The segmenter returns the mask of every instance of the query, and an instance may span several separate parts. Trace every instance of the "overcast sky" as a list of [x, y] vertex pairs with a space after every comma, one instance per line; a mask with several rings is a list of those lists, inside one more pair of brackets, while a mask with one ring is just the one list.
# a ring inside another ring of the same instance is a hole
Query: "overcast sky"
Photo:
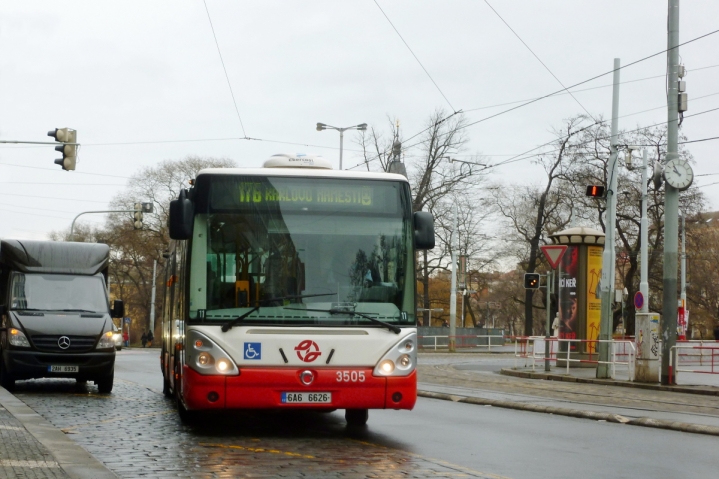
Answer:
[[[314, 130], [317, 121], [341, 127], [364, 123], [383, 128], [388, 116], [399, 118], [405, 138], [421, 130], [435, 109], [466, 111], [468, 120], [477, 121], [514, 105], [492, 106], [542, 96], [562, 87], [483, 0], [231, 1], [206, 0], [241, 119], [240, 124], [203, 1], [4, 1], [0, 2], [0, 140], [51, 141], [46, 132], [57, 127], [75, 127], [82, 146], [76, 172], [65, 172], [52, 162], [58, 155], [51, 146], [0, 146], [0, 237], [44, 239], [49, 231], [67, 228], [77, 212], [103, 209], [137, 169], [188, 155], [230, 157], [241, 166], [260, 166], [265, 159], [278, 152], [318, 153], [338, 164], [339, 132]], [[615, 56], [626, 64], [666, 49], [667, 0], [488, 0], [491, 5], [555, 75], [568, 86], [611, 70]], [[583, 110], [569, 95], [547, 99], [470, 127], [467, 155], [482, 153], [497, 162], [551, 140], [551, 129]], [[665, 53], [620, 71], [622, 84], [620, 95], [620, 129], [666, 122]], [[719, 33], [680, 48], [688, 73], [689, 115], [719, 107]], [[719, 29], [719, 3], [715, 0], [686, 0], [681, 3], [680, 38], [682, 42]], [[611, 74], [578, 87], [575, 96], [593, 116], [611, 117]], [[719, 140], [691, 144], [695, 175], [718, 173]], [[682, 131], [691, 141], [719, 136], [718, 111], [685, 119]], [[496, 169], [493, 178], [508, 183], [531, 183], [537, 176], [529, 160]], [[344, 167], [361, 161], [352, 133], [345, 136]], [[719, 185], [703, 187], [713, 209], [719, 208]], [[718, 176], [697, 176], [698, 186], [719, 182]], [[402, 37], [432, 77], [436, 87], [403, 42]], [[86, 216], [88, 222], [102, 223], [103, 215]], [[262, 140], [239, 140], [245, 136]]]

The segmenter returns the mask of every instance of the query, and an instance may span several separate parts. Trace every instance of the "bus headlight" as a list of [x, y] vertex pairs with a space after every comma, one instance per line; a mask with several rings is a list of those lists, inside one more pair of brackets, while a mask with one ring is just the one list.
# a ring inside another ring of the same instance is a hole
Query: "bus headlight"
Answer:
[[196, 330], [191, 330], [187, 332], [187, 343], [190, 347], [187, 351], [187, 365], [199, 373], [205, 375], [239, 375], [239, 371], [229, 354], [216, 344], [208, 337]]
[[416, 359], [416, 345], [417, 336], [415, 330], [399, 341], [388, 351], [383, 356], [374, 368], [373, 375], [378, 376], [408, 376], [415, 370], [417, 362]]
[[18, 347], [30, 347], [29, 341], [23, 332], [19, 330], [14, 328], [10, 328], [9, 333], [8, 340], [10, 345]]

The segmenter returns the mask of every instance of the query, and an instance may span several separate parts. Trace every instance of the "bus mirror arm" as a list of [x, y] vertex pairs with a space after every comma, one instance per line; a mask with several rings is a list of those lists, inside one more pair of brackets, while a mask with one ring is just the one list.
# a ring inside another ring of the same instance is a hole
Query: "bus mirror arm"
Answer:
[[422, 211], [414, 212], [413, 222], [414, 224], [414, 237], [415, 247], [420, 250], [433, 249], [435, 245], [434, 222], [431, 213]]

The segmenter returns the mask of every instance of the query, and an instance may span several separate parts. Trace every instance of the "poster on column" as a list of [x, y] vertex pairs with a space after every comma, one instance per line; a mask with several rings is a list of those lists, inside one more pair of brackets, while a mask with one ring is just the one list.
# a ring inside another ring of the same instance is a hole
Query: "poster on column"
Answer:
[[[599, 283], [601, 276], [603, 248], [598, 246], [589, 246], [587, 250], [587, 276], [585, 284], [587, 288], [586, 295], [587, 300], [586, 323], [586, 335], [588, 340], [596, 340], [599, 336], [601, 316], [601, 299], [599, 287]], [[596, 351], [596, 343], [589, 343], [587, 353], [593, 353]]]
[[[578, 263], [579, 252], [577, 246], [569, 246], [562, 257], [561, 264], [559, 309], [560, 322], [559, 339], [577, 339], [577, 328], [578, 324], [577, 305], [577, 285]], [[577, 347], [576, 343], [570, 343], [570, 351], [576, 351]], [[566, 351], [566, 346], [560, 349]]]

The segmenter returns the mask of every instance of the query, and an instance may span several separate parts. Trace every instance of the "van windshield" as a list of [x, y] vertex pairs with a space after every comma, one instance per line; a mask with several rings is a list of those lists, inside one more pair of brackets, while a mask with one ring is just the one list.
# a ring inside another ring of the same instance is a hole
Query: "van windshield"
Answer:
[[27, 274], [15, 272], [12, 277], [12, 296], [10, 302], [10, 309], [19, 310], [60, 311], [93, 312], [102, 313], [108, 313], [108, 304], [106, 299], [104, 281], [100, 275], [92, 276], [85, 276], [54, 274]]

